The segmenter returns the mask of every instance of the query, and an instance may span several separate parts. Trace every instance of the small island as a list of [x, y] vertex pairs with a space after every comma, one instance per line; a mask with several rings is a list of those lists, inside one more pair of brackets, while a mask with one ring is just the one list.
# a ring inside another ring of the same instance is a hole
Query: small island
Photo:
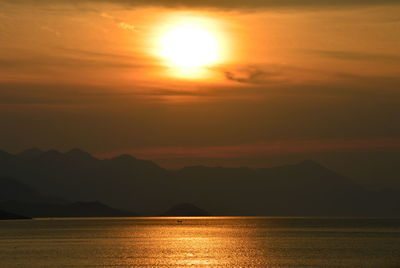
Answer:
[[31, 218], [23, 216], [17, 214], [11, 213], [5, 211], [1, 211], [0, 209], [0, 220], [18, 220], [27, 219], [31, 219]]
[[209, 216], [211, 215], [206, 211], [192, 204], [188, 203], [182, 203], [176, 205], [172, 207], [162, 215], [161, 216]]

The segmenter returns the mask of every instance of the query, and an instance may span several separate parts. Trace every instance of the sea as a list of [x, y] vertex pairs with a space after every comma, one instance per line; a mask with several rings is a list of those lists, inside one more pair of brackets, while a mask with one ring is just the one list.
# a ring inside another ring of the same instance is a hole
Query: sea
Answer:
[[27, 267], [32, 268], [59, 267], [372, 267], [377, 268], [400, 267], [400, 218], [341, 218], [263, 217], [156, 217], [152, 218], [74, 218], [64, 219], [58, 218], [0, 221], [0, 268]]

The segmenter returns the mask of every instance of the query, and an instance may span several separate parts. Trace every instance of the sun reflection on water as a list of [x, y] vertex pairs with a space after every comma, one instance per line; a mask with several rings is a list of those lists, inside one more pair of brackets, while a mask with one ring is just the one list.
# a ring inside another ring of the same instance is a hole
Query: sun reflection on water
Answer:
[[[240, 224], [238, 226], [226, 225], [223, 218], [218, 219], [209, 217], [189, 218], [183, 218], [163, 218], [153, 219], [159, 223], [149, 224], [141, 226], [140, 234], [135, 233], [131, 240], [127, 240], [126, 250], [130, 248], [132, 243], [136, 245], [136, 249], [132, 249], [131, 253], [138, 257], [138, 251], [142, 252], [141, 256], [145, 256], [147, 258], [133, 257], [129, 263], [137, 265], [139, 260], [141, 265], [171, 267], [238, 267], [239, 264], [254, 263], [254, 257], [263, 258], [262, 256], [254, 256], [253, 250], [256, 246], [257, 240], [251, 240], [251, 237], [255, 235], [252, 229], [246, 229], [246, 233], [241, 233], [238, 228]], [[123, 234], [123, 236], [132, 236], [132, 229], [128, 229], [123, 232], [131, 232]], [[143, 241], [140, 237], [147, 238]]]

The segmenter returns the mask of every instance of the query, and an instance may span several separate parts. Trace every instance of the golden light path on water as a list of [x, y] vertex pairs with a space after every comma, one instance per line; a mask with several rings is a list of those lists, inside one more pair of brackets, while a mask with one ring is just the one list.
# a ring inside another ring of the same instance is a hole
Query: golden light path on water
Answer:
[[[162, 218], [153, 218], [154, 222], [149, 226], [143, 226], [140, 236], [151, 240], [151, 243], [147, 243], [143, 244], [140, 250], [145, 254], [149, 254], [154, 256], [154, 258], [143, 258], [141, 264], [149, 266], [176, 267], [238, 267], [239, 264], [250, 265], [255, 263], [251, 256], [253, 248], [257, 248], [258, 241], [250, 238], [256, 234], [250, 228], [247, 233], [242, 233], [236, 228], [225, 224], [224, 219], [229, 220], [233, 219], [229, 217], [221, 217], [217, 220], [212, 217], [196, 217], [196, 219], [190, 217]], [[139, 259], [133, 258], [129, 265], [136, 264]], [[128, 236], [132, 235], [132, 229], [126, 231], [131, 233], [125, 233], [124, 236]], [[131, 242], [127, 241], [127, 247], [132, 246]], [[150, 219], [144, 219], [148, 225]], [[262, 255], [256, 257], [259, 258], [263, 259]], [[160, 225], [160, 221], [166, 225]], [[137, 249], [133, 249], [136, 255]]]

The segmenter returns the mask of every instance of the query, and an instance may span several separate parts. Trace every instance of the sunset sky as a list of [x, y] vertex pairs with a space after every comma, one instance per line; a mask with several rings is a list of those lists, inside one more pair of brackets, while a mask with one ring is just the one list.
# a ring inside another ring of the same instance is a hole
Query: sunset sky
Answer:
[[171, 166], [183, 159], [213, 160], [245, 157], [253, 159], [270, 155], [318, 152], [400, 152], [400, 0], [265, 0], [231, 1], [103, 0], [68, 1], [64, 0], [0, 0], [0, 149], [16, 152], [31, 147], [65, 150], [77, 147], [102, 157], [125, 153], [148, 159], [164, 159]]

